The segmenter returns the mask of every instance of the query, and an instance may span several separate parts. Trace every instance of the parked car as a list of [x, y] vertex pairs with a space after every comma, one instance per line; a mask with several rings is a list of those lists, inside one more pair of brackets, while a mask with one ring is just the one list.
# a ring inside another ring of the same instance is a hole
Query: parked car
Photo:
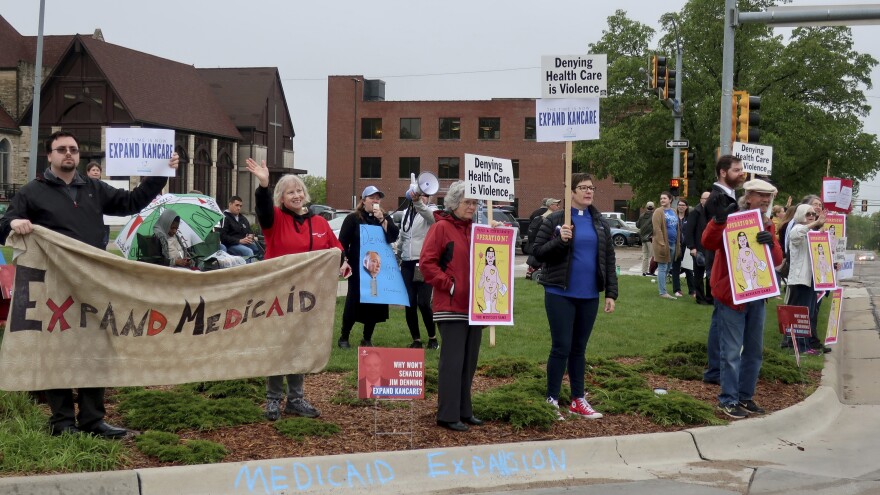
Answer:
[[[637, 230], [636, 223], [630, 221], [626, 221], [623, 213], [619, 212], [602, 212], [601, 215], [604, 218], [610, 221], [616, 220], [624, 226], [618, 228], [628, 228]], [[613, 223], [611, 223], [612, 228], [613, 227], [617, 226]]]
[[328, 221], [328, 223], [334, 234], [338, 239], [341, 228], [346, 216], [338, 216]]
[[635, 246], [640, 245], [640, 238], [639, 233], [626, 229], [615, 228], [611, 227], [612, 241], [616, 247], [631, 246]]
[[631, 227], [625, 223], [625, 222], [618, 218], [607, 218], [606, 216], [605, 220], [609, 223], [610, 227], [615, 228], [637, 232], [639, 230], [634, 227]]
[[335, 209], [331, 207], [326, 205], [313, 204], [309, 205], [309, 209], [314, 215], [318, 215], [323, 217], [328, 220], [332, 219], [335, 211]]

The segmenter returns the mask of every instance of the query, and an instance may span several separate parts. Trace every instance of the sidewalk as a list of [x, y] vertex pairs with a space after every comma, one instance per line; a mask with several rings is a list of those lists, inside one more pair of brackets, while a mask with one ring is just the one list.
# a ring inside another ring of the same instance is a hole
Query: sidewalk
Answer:
[[457, 493], [522, 491], [526, 493], [711, 493], [880, 493], [880, 473], [876, 460], [880, 451], [880, 340], [875, 319], [880, 293], [870, 294], [875, 285], [849, 284], [844, 293], [844, 329], [839, 345], [827, 356], [821, 384], [803, 403], [763, 417], [739, 421], [726, 426], [698, 428], [669, 433], [422, 450], [373, 453], [136, 470], [116, 472], [0, 479], [0, 493], [32, 494], [47, 493], [179, 494], [263, 493]]

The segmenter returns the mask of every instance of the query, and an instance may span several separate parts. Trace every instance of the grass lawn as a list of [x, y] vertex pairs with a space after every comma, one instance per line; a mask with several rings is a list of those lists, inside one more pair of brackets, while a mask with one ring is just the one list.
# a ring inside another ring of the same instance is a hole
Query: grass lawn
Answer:
[[[647, 277], [620, 277], [620, 297], [614, 314], [599, 313], [587, 350], [588, 360], [634, 357], [656, 359], [663, 356], [669, 346], [683, 342], [705, 344], [712, 308], [695, 304], [689, 296], [675, 301], [659, 299], [655, 284]], [[26, 393], [0, 392], [0, 474], [91, 471], [124, 468], [130, 445], [79, 436], [50, 437], [47, 430], [47, 409], [33, 404]], [[480, 357], [480, 366], [496, 365], [502, 357], [530, 363], [541, 370], [551, 347], [543, 300], [543, 287], [520, 278], [515, 283], [514, 327], [496, 327], [496, 347], [489, 347], [489, 331], [484, 331]], [[161, 401], [186, 403], [185, 407], [205, 408], [203, 400], [226, 400], [235, 407], [217, 404], [219, 410], [236, 410], [239, 417], [225, 424], [242, 424], [261, 420], [262, 377], [252, 382], [216, 382], [244, 390], [240, 393], [222, 392], [208, 395], [204, 386], [175, 386], [172, 396], [162, 396], [162, 391], [119, 390], [119, 396], [134, 410], [149, 410], [144, 401], [159, 407]], [[222, 445], [183, 445], [173, 434], [146, 436], [137, 447], [153, 456], [208, 462], [223, 455]], [[411, 342], [402, 307], [392, 307], [389, 321], [378, 325], [372, 340], [377, 347], [405, 347]], [[605, 407], [610, 409], [616, 399], [626, 411], [626, 401], [651, 392], [638, 390], [638, 384], [628, 391], [624, 385], [609, 382], [628, 375], [632, 383], [638, 382], [638, 369], [613, 368], [605, 364], [605, 380], [610, 384]], [[793, 355], [778, 352], [779, 336], [775, 309], [782, 299], [771, 298], [768, 303], [764, 337], [767, 354], [789, 372], [795, 367]], [[344, 299], [338, 297], [331, 356], [326, 369], [332, 372], [347, 372], [357, 369], [356, 351], [337, 349]], [[537, 403], [530, 406], [512, 400], [513, 407], [535, 407], [533, 415], [545, 414], [542, 393], [525, 390], [525, 396]], [[803, 369], [821, 369], [824, 359], [814, 357], [802, 359]], [[830, 303], [825, 303], [819, 316], [820, 336], [824, 335]], [[426, 350], [426, 368], [436, 370], [439, 352]], [[362, 336], [362, 325], [356, 324], [349, 341], [356, 347]], [[217, 426], [196, 425], [196, 429], [210, 429]], [[222, 422], [218, 412], [210, 419]], [[301, 426], [290, 429], [298, 436]], [[532, 386], [541, 387], [540, 377]], [[497, 411], [499, 418], [510, 412]], [[516, 394], [524, 392], [513, 390], [505, 393]], [[7, 247], [3, 255], [10, 259]], [[239, 398], [214, 399], [222, 396]]]

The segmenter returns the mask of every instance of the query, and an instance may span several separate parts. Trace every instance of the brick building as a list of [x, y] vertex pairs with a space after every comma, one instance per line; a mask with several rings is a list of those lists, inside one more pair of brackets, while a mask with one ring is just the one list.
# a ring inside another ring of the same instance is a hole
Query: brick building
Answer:
[[[90, 161], [104, 162], [105, 131], [109, 127], [156, 127], [175, 130], [176, 149], [182, 160], [177, 176], [169, 181], [168, 192], [181, 193], [196, 189], [214, 197], [224, 206], [231, 195], [240, 194], [245, 200], [245, 211], [249, 211], [254, 188], [245, 166], [245, 158], [265, 159], [274, 180], [286, 173], [306, 173], [294, 168], [293, 139], [294, 130], [276, 67], [202, 69], [105, 42], [99, 29], [92, 35], [44, 36], [44, 42], [37, 174], [41, 174], [46, 164], [43, 140], [53, 132], [62, 129], [76, 134], [80, 147], [81, 170]], [[9, 199], [19, 187], [27, 182], [35, 70], [36, 36], [22, 36], [0, 15], [0, 123], [0, 201]]]
[[[564, 143], [541, 143], [535, 141], [535, 99], [497, 99], [481, 101], [385, 101], [384, 81], [365, 79], [359, 76], [330, 76], [328, 82], [327, 166], [327, 203], [337, 208], [352, 208], [352, 196], [358, 196], [367, 185], [375, 185], [386, 193], [386, 207], [391, 208], [401, 203], [410, 182], [410, 173], [431, 172], [438, 176], [442, 185], [437, 200], [441, 203], [444, 192], [450, 183], [464, 177], [464, 153], [512, 159], [514, 165], [515, 191], [518, 216], [527, 216], [547, 197], [564, 199]], [[595, 205], [601, 211], [619, 211], [627, 213], [628, 201], [633, 197], [630, 186], [605, 179], [593, 181], [598, 188]]]

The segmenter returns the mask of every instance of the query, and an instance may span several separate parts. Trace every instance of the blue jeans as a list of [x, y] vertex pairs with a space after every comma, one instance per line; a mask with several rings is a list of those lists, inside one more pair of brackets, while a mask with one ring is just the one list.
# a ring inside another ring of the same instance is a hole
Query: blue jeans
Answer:
[[704, 371], [703, 380], [709, 382], [720, 382], [720, 366], [721, 356], [718, 325], [718, 311], [717, 306], [713, 309], [709, 330], [707, 342], [707, 369]]
[[262, 252], [256, 244], [249, 246], [240, 244], [236, 244], [228, 247], [227, 252], [232, 255], [239, 256], [246, 258], [247, 262], [250, 263], [257, 260], [253, 256]]
[[562, 296], [545, 292], [545, 304], [551, 336], [551, 349], [547, 364], [547, 396], [558, 400], [564, 373], [568, 371], [572, 399], [584, 397], [585, 351], [597, 316], [600, 299], [581, 299]]
[[[667, 294], [666, 284], [667, 274], [671, 272], [672, 266], [672, 262], [666, 263], [658, 263], [657, 276], [657, 283], [660, 296], [661, 295]], [[670, 245], [670, 260], [674, 260], [676, 255], [675, 245]]]
[[763, 342], [763, 335], [766, 307], [764, 299], [743, 304], [744, 311], [737, 311], [725, 305], [716, 299], [715, 304], [720, 345], [721, 367], [721, 392], [717, 398], [722, 405], [732, 405], [742, 401], [752, 400], [755, 390], [762, 362]]

